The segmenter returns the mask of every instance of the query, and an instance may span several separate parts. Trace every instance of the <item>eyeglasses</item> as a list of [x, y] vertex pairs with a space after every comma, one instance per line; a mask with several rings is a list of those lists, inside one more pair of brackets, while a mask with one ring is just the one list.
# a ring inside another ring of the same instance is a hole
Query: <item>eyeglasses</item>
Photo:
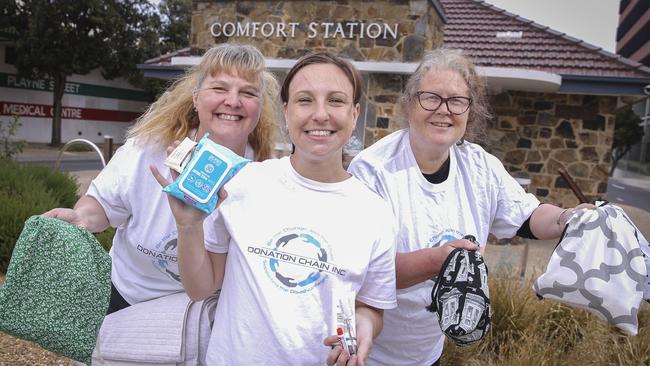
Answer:
[[465, 113], [469, 108], [472, 103], [472, 99], [468, 97], [454, 96], [445, 98], [433, 92], [419, 91], [415, 93], [422, 108], [428, 111], [437, 111], [444, 102], [450, 114], [459, 115]]

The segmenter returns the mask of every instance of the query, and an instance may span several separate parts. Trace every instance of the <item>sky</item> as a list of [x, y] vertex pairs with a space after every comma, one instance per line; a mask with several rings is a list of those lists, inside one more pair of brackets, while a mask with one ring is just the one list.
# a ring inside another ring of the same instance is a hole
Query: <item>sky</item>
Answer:
[[584, 41], [609, 51], [615, 53], [615, 47], [616, 31], [618, 23], [618, 16], [619, 0], [484, 0], [488, 3], [535, 22]]

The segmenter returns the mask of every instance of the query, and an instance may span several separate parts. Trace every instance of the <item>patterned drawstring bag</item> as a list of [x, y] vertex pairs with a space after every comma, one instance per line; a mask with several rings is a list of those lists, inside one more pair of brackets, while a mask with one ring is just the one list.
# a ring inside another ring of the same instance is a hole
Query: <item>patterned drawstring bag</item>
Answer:
[[568, 305], [585, 309], [630, 335], [636, 335], [638, 331], [638, 321], [637, 316], [642, 298], [650, 299], [650, 280], [647, 273], [650, 268], [650, 259], [646, 253], [650, 252], [647, 241], [621, 208], [610, 204], [606, 204], [595, 209], [584, 209], [575, 211], [568, 220], [565, 230], [550, 259], [545, 272], [533, 283], [533, 289], [540, 298], [553, 299]]
[[459, 346], [465, 346], [480, 341], [489, 330], [491, 321], [491, 311], [487, 279], [488, 275], [488, 269], [482, 257], [478, 251], [470, 251], [460, 248], [455, 248], [449, 255], [443, 265], [432, 291], [432, 304], [426, 308], [437, 315], [441, 329], [449, 339]]
[[0, 331], [37, 343], [46, 349], [69, 358], [89, 364], [100, 326], [108, 308], [111, 284], [110, 275], [112, 260], [90, 232], [85, 229], [57, 219], [38, 216], [33, 216], [27, 220], [14, 249], [7, 272], [4, 286], [0, 288]]

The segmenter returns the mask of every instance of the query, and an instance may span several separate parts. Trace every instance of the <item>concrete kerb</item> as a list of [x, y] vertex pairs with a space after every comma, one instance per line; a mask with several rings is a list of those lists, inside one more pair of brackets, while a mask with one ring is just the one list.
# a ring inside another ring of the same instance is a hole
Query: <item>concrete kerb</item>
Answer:
[[615, 170], [612, 177], [613, 179], [623, 182], [631, 186], [637, 187], [646, 190], [650, 190], [650, 177], [635, 173], [616, 169]]
[[[24, 149], [21, 153], [16, 156], [16, 162], [23, 163], [42, 162], [46, 164], [53, 163], [55, 162], [59, 154], [59, 149], [54, 147], [34, 145], [30, 145]], [[90, 160], [95, 159], [100, 160], [99, 157], [95, 151], [65, 151], [62, 156], [62, 160]]]

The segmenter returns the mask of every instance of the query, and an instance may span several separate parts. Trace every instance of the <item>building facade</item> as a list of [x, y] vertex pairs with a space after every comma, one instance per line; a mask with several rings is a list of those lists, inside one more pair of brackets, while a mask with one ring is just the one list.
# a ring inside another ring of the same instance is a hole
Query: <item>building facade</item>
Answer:
[[[616, 38], [616, 50], [619, 55], [641, 63], [650, 67], [650, 2], [646, 0], [621, 0], [619, 10], [619, 23]], [[641, 118], [644, 134], [642, 140], [631, 149], [621, 161], [620, 167], [633, 172], [650, 175], [650, 99], [646, 99], [633, 105], [634, 112]], [[645, 93], [650, 95], [650, 86]]]
[[619, 8], [619, 23], [616, 36], [616, 53], [622, 56], [639, 62], [650, 67], [650, 3], [646, 0], [621, 0]]
[[[103, 141], [105, 136], [110, 136], [116, 141], [123, 141], [126, 130], [146, 109], [151, 100], [151, 95], [134, 87], [123, 79], [108, 80], [102, 77], [98, 69], [86, 75], [72, 75], [68, 77], [62, 101], [62, 118], [61, 137], [63, 143], [76, 138], [82, 138], [98, 143]], [[22, 124], [15, 137], [33, 143], [50, 143], [52, 134], [53, 80], [45, 78], [37, 79], [26, 78], [18, 74], [13, 64], [14, 56], [10, 42], [0, 43], [0, 120], [5, 121], [17, 116]]]
[[267, 65], [280, 79], [302, 54], [315, 50], [329, 50], [351, 60], [363, 74], [366, 85], [365, 96], [355, 135], [346, 150], [351, 155], [404, 125], [396, 104], [408, 76], [415, 68], [426, 50], [442, 46], [462, 49], [475, 61], [488, 84], [494, 116], [484, 146], [501, 160], [512, 175], [531, 180], [527, 189], [542, 199], [570, 207], [578, 202], [576, 197], [558, 173], [559, 168], [566, 169], [589, 200], [602, 197], [606, 192], [616, 109], [642, 98], [644, 87], [650, 84], [650, 70], [641, 65], [478, 0], [350, 0], [345, 1], [247, 1], [193, 1], [191, 47], [147, 62], [142, 67], [149, 76], [166, 78], [176, 75], [186, 67], [195, 64], [204, 50], [218, 43], [229, 42], [247, 43], [257, 46], [267, 58]]

